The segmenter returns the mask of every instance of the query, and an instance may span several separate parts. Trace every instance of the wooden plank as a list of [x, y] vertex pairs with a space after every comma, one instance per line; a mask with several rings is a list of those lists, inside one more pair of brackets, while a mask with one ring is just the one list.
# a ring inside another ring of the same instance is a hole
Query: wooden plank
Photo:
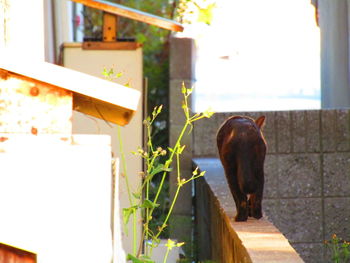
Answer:
[[0, 243], [0, 262], [13, 263], [36, 263], [37, 261], [37, 257], [34, 253], [18, 248], [2, 243]]
[[88, 97], [82, 95], [74, 94], [74, 100], [73, 109], [80, 112], [96, 117], [100, 119], [114, 123], [122, 126], [126, 125], [133, 115], [134, 111], [127, 109], [121, 109], [117, 111], [113, 110], [113, 105], [105, 103], [101, 101], [96, 100], [92, 100]]
[[[101, 105], [101, 107], [105, 104], [105, 108], [109, 110], [109, 114], [105, 114], [105, 120], [122, 125], [128, 124], [133, 115], [129, 113], [136, 111], [139, 102], [140, 92], [132, 88], [126, 87], [119, 84], [76, 71], [44, 62], [39, 62], [11, 59], [1, 58], [0, 63], [0, 74], [7, 78], [8, 75], [18, 79], [29, 81], [34, 81], [39, 84], [53, 86], [61, 88], [65, 91], [72, 91], [74, 94], [74, 108], [86, 114], [89, 114], [95, 111], [87, 110], [92, 107], [83, 106], [84, 101]], [[102, 116], [94, 114], [93, 116], [100, 117]]]
[[117, 39], [117, 17], [116, 15], [105, 12], [103, 14], [103, 41], [111, 42], [115, 42]]
[[107, 12], [135, 20], [153, 25], [162, 28], [173, 31], [182, 32], [184, 28], [181, 24], [172, 20], [153, 15], [145, 12], [124, 6], [119, 4], [113, 3], [108, 2], [103, 0], [72, 0], [72, 1], [83, 4], [90, 7]]
[[135, 50], [140, 47], [142, 46], [142, 44], [135, 42], [101, 42], [87, 41], [82, 43], [82, 49], [87, 50]]

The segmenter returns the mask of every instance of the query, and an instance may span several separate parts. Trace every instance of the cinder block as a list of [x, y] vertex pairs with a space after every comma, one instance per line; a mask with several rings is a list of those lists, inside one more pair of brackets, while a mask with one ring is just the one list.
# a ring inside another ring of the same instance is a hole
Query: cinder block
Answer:
[[277, 155], [268, 154], [266, 157], [264, 168], [265, 176], [264, 192], [264, 196], [265, 198], [269, 198], [278, 197], [279, 194], [278, 189], [278, 159]]
[[342, 109], [340, 110], [336, 110], [337, 118], [337, 132], [336, 137], [337, 135], [336, 141], [337, 139], [337, 145], [336, 149], [339, 151], [349, 151], [350, 149], [350, 111], [347, 109]]
[[[169, 142], [169, 147], [174, 147], [177, 140], [181, 132], [184, 127], [183, 124], [179, 125], [175, 125], [174, 124], [170, 125], [170, 130], [171, 128]], [[181, 145], [186, 145], [186, 147], [184, 151], [187, 152], [187, 151], [191, 152], [191, 151], [187, 149], [191, 149], [192, 143], [192, 134], [194, 132], [193, 129], [191, 134], [187, 133], [190, 131], [190, 127], [188, 127], [182, 138]]]
[[324, 258], [324, 244], [322, 243], [294, 243], [290, 244], [292, 245], [306, 263], [317, 263], [332, 262], [330, 261], [325, 261]]
[[261, 116], [266, 116], [265, 125], [263, 128], [263, 134], [267, 143], [268, 153], [275, 153], [276, 151], [276, 142], [275, 123], [275, 112], [245, 112], [240, 115], [247, 116], [254, 119], [255, 120]]
[[283, 232], [290, 242], [303, 242], [307, 243], [312, 242], [323, 242], [322, 229], [323, 229], [322, 222], [322, 203], [321, 198], [300, 198], [296, 199], [280, 199], [279, 215], [274, 222], [278, 229]]
[[191, 255], [192, 247], [192, 241], [191, 243], [192, 237], [192, 216], [187, 216], [177, 215], [173, 214], [170, 218], [169, 223], [170, 238], [175, 239], [179, 242], [185, 242], [185, 244], [183, 247], [184, 250], [186, 255]]
[[[176, 215], [186, 215], [190, 216], [192, 213], [192, 187], [193, 181], [189, 182], [183, 186], [182, 186], [173, 210], [173, 214]], [[170, 174], [170, 180], [171, 180], [169, 188], [170, 201], [171, 203], [173, 199], [178, 185], [176, 171], [175, 171]], [[182, 169], [181, 172], [181, 178], [189, 178], [192, 174], [192, 172], [187, 170]]]
[[239, 114], [236, 115], [240, 115], [249, 117], [255, 120], [256, 119], [261, 116], [261, 113], [259, 112], [243, 112]]
[[305, 115], [307, 131], [306, 137], [307, 152], [320, 152], [320, 118], [321, 114], [319, 110], [307, 110], [309, 111], [305, 111]]
[[193, 147], [195, 156], [200, 156], [204, 157], [205, 156], [218, 157], [217, 150], [216, 137], [217, 129], [216, 125], [215, 120], [207, 119], [202, 119], [195, 123], [194, 124], [193, 137], [194, 135], [194, 143]]
[[197, 255], [199, 260], [205, 260], [211, 258], [211, 247], [210, 233], [211, 227], [210, 216], [211, 212], [209, 208], [209, 196], [207, 188], [209, 188], [205, 182], [204, 178], [200, 178], [195, 182], [196, 188], [196, 194], [195, 198], [196, 202], [196, 212], [195, 223], [194, 227], [197, 234], [195, 236], [198, 247], [195, 252]]
[[336, 138], [337, 130], [336, 111], [334, 110], [322, 110], [321, 113], [321, 129], [322, 138], [321, 136], [322, 144], [322, 151], [325, 152], [331, 152], [336, 151], [337, 140]]
[[321, 197], [321, 191], [320, 154], [289, 154], [287, 155], [278, 155], [278, 181], [279, 195], [282, 197], [293, 197], [297, 198], [308, 197]]
[[291, 123], [292, 129], [293, 152], [299, 153], [306, 152], [320, 152], [320, 111], [311, 111], [291, 111], [292, 125]]
[[343, 198], [325, 198], [324, 203], [325, 239], [331, 239], [332, 235], [335, 234], [340, 237], [349, 241], [350, 235], [350, 197], [345, 197]]
[[262, 130], [267, 144], [267, 152], [270, 153], [275, 153], [277, 152], [276, 145], [276, 138], [275, 119], [275, 112], [261, 112], [261, 115], [265, 115], [266, 119], [265, 121], [265, 125]]
[[[264, 217], [266, 217], [269, 221], [274, 223], [278, 221], [280, 217], [280, 200], [276, 199], [269, 199], [265, 197], [262, 204]], [[281, 228], [280, 230], [282, 231]]]
[[292, 152], [292, 142], [291, 125], [290, 112], [288, 111], [278, 111], [280, 112], [276, 112], [275, 119], [276, 128], [277, 142], [277, 152], [280, 153], [288, 153]]
[[350, 196], [350, 153], [341, 153], [337, 152], [339, 153], [334, 153], [324, 154], [323, 168], [324, 194], [326, 196]]
[[[169, 119], [170, 125], [174, 124], [175, 125], [179, 125], [184, 123], [186, 119], [184, 113], [182, 106], [183, 104], [183, 99], [184, 101], [183, 95], [181, 91], [182, 87], [182, 83], [184, 83], [186, 87], [186, 88], [190, 88], [193, 86], [193, 82], [188, 80], [185, 81], [181, 80], [171, 80], [170, 82], [169, 99]], [[189, 107], [191, 107], [191, 100], [189, 100]]]
[[195, 70], [194, 65], [196, 53], [195, 50], [195, 44], [193, 39], [189, 38], [183, 38], [171, 37], [170, 40], [170, 79], [191, 80], [195, 79]]
[[293, 152], [299, 153], [302, 152], [306, 152], [307, 146], [307, 124], [306, 115], [305, 111], [291, 111], [291, 125], [292, 131], [293, 137], [292, 135], [293, 147]]

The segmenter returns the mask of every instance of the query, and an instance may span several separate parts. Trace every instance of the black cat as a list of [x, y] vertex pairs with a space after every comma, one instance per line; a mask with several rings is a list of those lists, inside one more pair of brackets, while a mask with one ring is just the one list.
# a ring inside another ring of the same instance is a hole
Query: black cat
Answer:
[[217, 135], [217, 144], [220, 157], [230, 189], [236, 204], [237, 210], [235, 221], [245, 221], [251, 216], [258, 219], [262, 217], [262, 202], [264, 182], [264, 163], [266, 152], [266, 143], [261, 130], [265, 120], [265, 116], [262, 116], [255, 120], [248, 117], [234, 116], [226, 120], [219, 129]]

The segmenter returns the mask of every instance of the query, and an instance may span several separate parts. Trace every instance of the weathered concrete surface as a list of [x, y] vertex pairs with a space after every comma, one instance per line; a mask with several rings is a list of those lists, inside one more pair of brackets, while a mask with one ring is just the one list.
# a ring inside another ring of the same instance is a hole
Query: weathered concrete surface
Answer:
[[[200, 216], [201, 225], [200, 223], [199, 238], [200, 242], [206, 241], [205, 250], [210, 250], [210, 252], [199, 251], [200, 260], [210, 257], [211, 259], [224, 263], [235, 262], [274, 263], [272, 262], [294, 263], [303, 262], [303, 261], [289, 243], [280, 231], [272, 224], [265, 217], [259, 220], [249, 218], [248, 222], [235, 222], [233, 219], [236, 212], [234, 202], [228, 188], [221, 163], [217, 158], [198, 158], [194, 160], [195, 164], [199, 166], [202, 171], [206, 171], [205, 178], [196, 183], [197, 195], [197, 217]], [[209, 215], [203, 218], [205, 211], [210, 211]], [[209, 229], [209, 233], [203, 233], [203, 229]]]
[[316, 110], [272, 112], [218, 113], [208, 120], [195, 124], [193, 149], [195, 157], [217, 157], [216, 142], [216, 131], [224, 120], [230, 116], [241, 114], [255, 118], [261, 115], [266, 115], [266, 124], [263, 130], [268, 146], [268, 151], [265, 163], [265, 184], [263, 206], [263, 210], [268, 218], [288, 239], [291, 244], [306, 262], [315, 263], [330, 261], [323, 242], [330, 239], [334, 233], [345, 239], [350, 239], [350, 184], [349, 176], [350, 172], [350, 109], [334, 109], [332, 110]]
[[[187, 88], [191, 88], [195, 80], [194, 59], [195, 61], [195, 44], [193, 39], [187, 38], [180, 38], [172, 37], [170, 41], [170, 66], [169, 70], [170, 78], [169, 101], [169, 143], [170, 147], [174, 146], [185, 122], [182, 106], [183, 97], [181, 91], [183, 82]], [[193, 234], [192, 229], [193, 225], [192, 220], [192, 183], [188, 183], [182, 187], [181, 192], [175, 205], [173, 211], [170, 221], [170, 237], [182, 241], [186, 242], [184, 248], [187, 255], [191, 255], [191, 244]], [[192, 175], [192, 136], [187, 133], [181, 144], [186, 146], [181, 158], [181, 178], [189, 179]], [[170, 183], [169, 190], [171, 200], [174, 197], [178, 184], [177, 185], [176, 167], [169, 177]]]

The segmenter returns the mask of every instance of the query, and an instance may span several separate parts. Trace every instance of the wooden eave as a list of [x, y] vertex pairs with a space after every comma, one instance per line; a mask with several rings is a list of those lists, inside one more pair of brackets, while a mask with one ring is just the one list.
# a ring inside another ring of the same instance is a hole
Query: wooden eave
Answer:
[[83, 4], [83, 5], [107, 12], [116, 15], [124, 17], [138, 21], [150, 24], [161, 28], [173, 31], [182, 32], [184, 28], [180, 23], [154, 15], [135, 9], [131, 8], [118, 4], [102, 0], [72, 0], [72, 1]]
[[73, 109], [86, 114], [120, 125], [126, 125], [131, 119], [137, 108], [140, 96], [140, 92], [134, 89], [126, 87], [122, 85], [63, 67], [44, 62], [38, 62], [18, 60], [11, 58], [11, 60], [2, 58], [0, 61], [0, 78], [16, 77], [34, 82], [38, 82], [57, 87], [73, 92]]
[[10, 262], [19, 262], [19, 261], [16, 260], [21, 260], [20, 262], [27, 263], [33, 263], [37, 262], [37, 255], [34, 253], [30, 251], [14, 246], [4, 243], [1, 242], [0, 245], [0, 258], [2, 258], [1, 256], [2, 256], [6, 258], [7, 255], [7, 259], [11, 259], [14, 260]]

